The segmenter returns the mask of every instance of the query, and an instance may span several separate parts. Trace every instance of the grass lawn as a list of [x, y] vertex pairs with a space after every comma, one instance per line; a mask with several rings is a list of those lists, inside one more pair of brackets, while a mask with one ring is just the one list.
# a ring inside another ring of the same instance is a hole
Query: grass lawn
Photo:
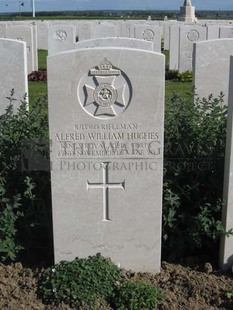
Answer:
[[47, 94], [47, 83], [45, 82], [35, 82], [29, 81], [29, 102], [33, 102], [38, 100], [41, 96], [42, 97]]
[[38, 50], [38, 66], [39, 70], [46, 70], [47, 65], [46, 60], [47, 54], [48, 54], [47, 50]]
[[192, 92], [192, 82], [180, 82], [166, 81], [165, 88], [165, 100], [169, 100], [173, 95], [174, 93], [185, 100], [189, 100]]

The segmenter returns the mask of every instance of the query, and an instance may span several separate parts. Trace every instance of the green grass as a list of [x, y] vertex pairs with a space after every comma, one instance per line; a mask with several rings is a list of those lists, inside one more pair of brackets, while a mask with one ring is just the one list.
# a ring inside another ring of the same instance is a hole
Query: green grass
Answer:
[[47, 66], [47, 60], [46, 58], [48, 53], [47, 50], [38, 50], [38, 69], [41, 70], [46, 70]]
[[37, 101], [40, 97], [42, 97], [47, 94], [47, 83], [45, 82], [37, 82], [29, 81], [29, 102], [33, 102]]
[[169, 63], [169, 51], [165, 50], [161, 52], [165, 55], [165, 64], [168, 65]]
[[192, 90], [192, 82], [180, 82], [166, 81], [165, 88], [165, 99], [166, 101], [170, 99], [173, 95], [174, 93], [185, 100], [189, 100], [191, 96]]

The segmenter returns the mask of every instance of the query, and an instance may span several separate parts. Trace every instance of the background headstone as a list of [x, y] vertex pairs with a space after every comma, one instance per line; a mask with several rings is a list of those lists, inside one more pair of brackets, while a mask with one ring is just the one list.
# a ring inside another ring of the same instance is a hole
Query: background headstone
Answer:
[[153, 42], [129, 38], [111, 37], [113, 38], [102, 38], [98, 39], [84, 40], [76, 43], [75, 45], [75, 49], [85, 48], [104, 47], [124, 47], [148, 50], [152, 51], [153, 49]]
[[14, 98], [18, 100], [13, 101], [14, 110], [15, 112], [22, 102], [19, 101], [24, 99], [25, 94], [28, 94], [27, 70], [26, 53], [26, 43], [15, 40], [5, 39], [0, 39], [0, 94], [0, 115], [4, 113], [6, 108], [11, 102], [5, 97], [9, 97], [12, 89], [15, 91]]
[[217, 25], [208, 25], [207, 28], [207, 40], [209, 40], [218, 39], [219, 37], [219, 26]]
[[48, 85], [50, 136], [52, 140], [51, 157], [53, 167], [52, 176], [53, 221], [54, 235], [55, 261], [71, 260], [78, 256], [85, 257], [99, 253], [111, 259], [123, 268], [139, 271], [158, 272], [160, 268], [161, 238], [162, 185], [163, 163], [163, 130], [165, 69], [164, 56], [155, 52], [123, 48], [95, 48], [77, 50], [48, 57]]
[[[226, 144], [225, 161], [224, 183], [223, 200], [223, 204], [222, 219], [225, 231], [230, 231], [233, 227], [233, 195], [232, 191], [233, 185], [233, 56], [231, 56], [230, 63], [229, 99], [228, 106], [227, 132]], [[229, 237], [225, 236], [222, 236], [220, 247], [220, 267], [226, 271], [232, 269], [233, 263], [233, 237], [231, 234]]]
[[172, 70], [178, 70], [179, 62], [179, 32], [180, 26], [178, 25], [171, 25], [169, 29], [170, 31], [169, 40], [169, 46], [170, 50], [169, 55], [169, 69]]
[[233, 27], [231, 26], [222, 26], [224, 27], [220, 27], [219, 37], [222, 38], [233, 38]]
[[55, 26], [50, 26], [48, 30], [48, 55], [52, 55], [61, 52], [74, 49], [75, 37], [75, 29], [73, 26], [63, 25], [53, 25]]
[[103, 21], [94, 21], [96, 22], [91, 24], [90, 37], [91, 39], [98, 38], [112, 37], [116, 37], [117, 33], [117, 29], [114, 23], [113, 22]]
[[194, 53], [193, 84], [195, 88], [195, 91], [200, 98], [208, 98], [211, 93], [214, 97], [218, 97], [222, 91], [224, 95], [224, 103], [228, 104], [229, 75], [230, 61], [230, 55], [233, 55], [233, 39], [219, 39], [217, 40], [211, 40], [200, 42], [194, 43]]
[[194, 42], [206, 40], [206, 27], [199, 26], [195, 25], [191, 26], [190, 25], [180, 26], [179, 52], [179, 72], [192, 71], [192, 62], [193, 48], [193, 44]]
[[135, 38], [138, 39], [139, 39], [152, 42], [154, 47], [154, 51], [157, 52], [161, 52], [161, 28], [158, 26], [153, 25], [149, 24], [148, 25], [146, 24], [141, 25], [139, 24], [140, 25], [135, 25]]
[[27, 50], [27, 65], [29, 75], [33, 70], [34, 72], [34, 53], [33, 34], [33, 30], [31, 26], [25, 26], [15, 25], [11, 25], [13, 26], [8, 26], [6, 29], [6, 37], [12, 39], [26, 42]]
[[36, 22], [37, 27], [38, 37], [38, 49], [42, 49], [47, 50], [48, 48], [48, 22], [46, 21]]

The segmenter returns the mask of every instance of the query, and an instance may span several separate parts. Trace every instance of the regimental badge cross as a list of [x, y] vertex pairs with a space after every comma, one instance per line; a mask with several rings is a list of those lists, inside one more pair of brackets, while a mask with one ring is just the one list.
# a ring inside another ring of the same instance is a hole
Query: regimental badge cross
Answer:
[[125, 181], [118, 183], [110, 183], [109, 180], [108, 176], [109, 168], [109, 162], [104, 162], [100, 164], [102, 164], [103, 172], [103, 179], [102, 183], [89, 183], [91, 182], [87, 181], [87, 190], [92, 189], [102, 189], [103, 191], [103, 221], [111, 221], [109, 214], [109, 190], [112, 189], [121, 189], [125, 190]]

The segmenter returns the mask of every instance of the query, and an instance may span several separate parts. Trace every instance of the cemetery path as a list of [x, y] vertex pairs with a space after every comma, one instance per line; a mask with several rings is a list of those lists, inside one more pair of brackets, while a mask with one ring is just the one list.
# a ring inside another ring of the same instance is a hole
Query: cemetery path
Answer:
[[[206, 265], [205, 272], [198, 271], [197, 268], [190, 268], [172, 264], [163, 263], [162, 269], [159, 275], [125, 272], [126, 276], [133, 281], [140, 280], [158, 286], [164, 290], [164, 299], [158, 306], [157, 310], [203, 310], [226, 309], [233, 309], [233, 301], [227, 298], [226, 294], [233, 290], [233, 275], [224, 275], [219, 272], [212, 271], [210, 265]], [[34, 270], [22, 267], [20, 263], [8, 266], [0, 265], [0, 309], [3, 310], [43, 310], [68, 310], [72, 309], [65, 305], [58, 307], [46, 306], [37, 298], [36, 291], [36, 285], [40, 272], [39, 268]]]

